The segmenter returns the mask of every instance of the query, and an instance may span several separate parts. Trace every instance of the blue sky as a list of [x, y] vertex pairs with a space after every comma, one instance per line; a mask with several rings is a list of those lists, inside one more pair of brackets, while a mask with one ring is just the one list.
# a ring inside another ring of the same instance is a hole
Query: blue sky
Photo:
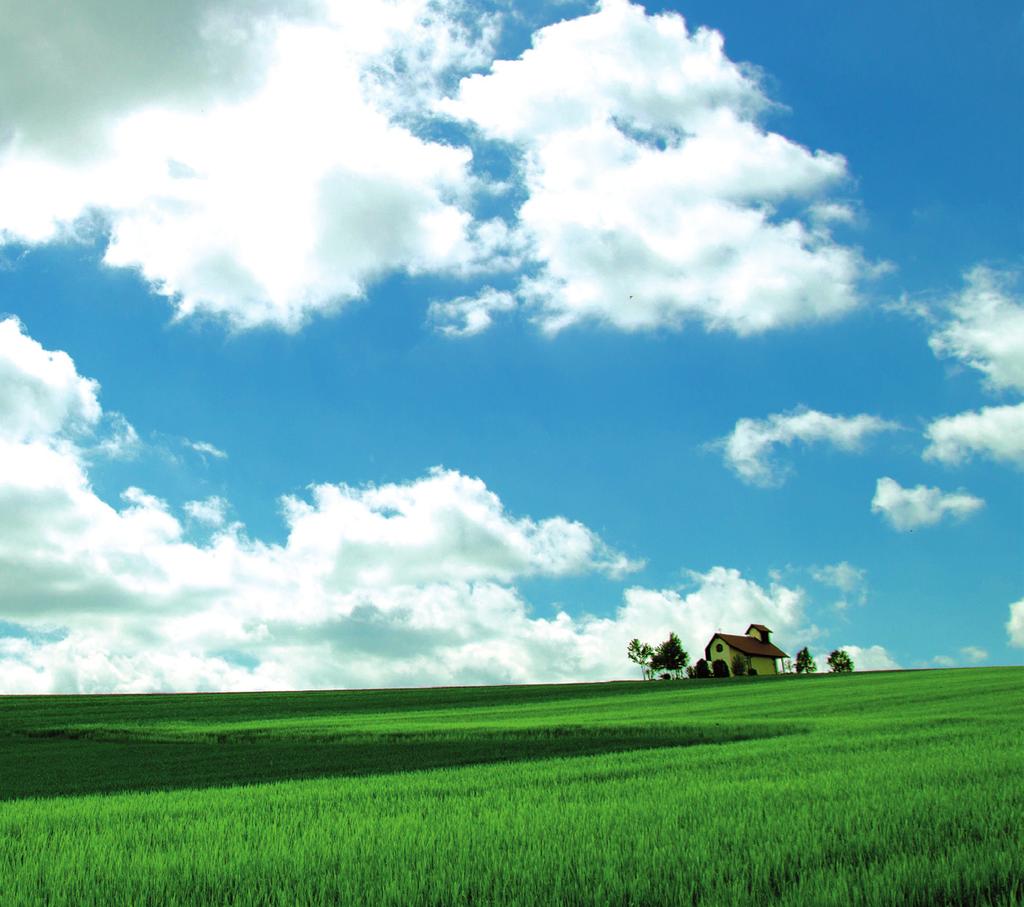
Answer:
[[0, 69], [0, 380], [0, 686], [14, 692], [369, 686], [631, 677], [625, 642], [678, 632], [694, 654], [713, 632], [765, 621], [786, 650], [848, 648], [861, 668], [1021, 663], [1024, 646], [1024, 460], [1020, 12], [1014, 5], [860, 4], [846, 11], [818, 4], [515, 5], [399, 0], [359, 8], [299, 1], [243, 6], [226, 0], [133, 21], [84, 2], [66, 23], [22, 12]]

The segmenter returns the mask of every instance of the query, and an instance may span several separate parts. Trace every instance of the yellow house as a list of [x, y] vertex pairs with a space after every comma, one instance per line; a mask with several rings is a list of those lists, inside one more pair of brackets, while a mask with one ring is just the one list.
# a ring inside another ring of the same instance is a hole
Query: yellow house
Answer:
[[748, 669], [753, 668], [759, 675], [780, 673], [777, 660], [790, 658], [787, 654], [770, 642], [771, 630], [762, 624], [751, 624], [744, 635], [717, 633], [712, 637], [705, 649], [705, 657], [710, 666], [716, 660], [724, 661], [731, 675], [733, 655], [738, 654], [744, 658]]

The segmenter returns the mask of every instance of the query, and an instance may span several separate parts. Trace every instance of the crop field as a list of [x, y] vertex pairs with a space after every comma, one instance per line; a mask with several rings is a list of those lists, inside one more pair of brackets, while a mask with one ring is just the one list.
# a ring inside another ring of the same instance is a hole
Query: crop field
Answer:
[[100, 697], [0, 697], [0, 904], [90, 904], [655, 905], [899, 905], [1024, 904], [1024, 668], [981, 669], [721, 680], [387, 691]]

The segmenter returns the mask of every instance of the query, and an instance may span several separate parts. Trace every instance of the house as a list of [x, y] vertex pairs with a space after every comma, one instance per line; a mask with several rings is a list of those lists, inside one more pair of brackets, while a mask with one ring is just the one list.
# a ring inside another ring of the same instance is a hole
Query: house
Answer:
[[737, 653], [744, 657], [748, 669], [753, 668], [760, 675], [781, 673], [777, 659], [788, 659], [789, 655], [770, 642], [771, 630], [762, 624], [751, 624], [743, 635], [715, 633], [705, 648], [705, 657], [709, 664], [717, 660], [723, 660], [728, 667], [731, 675], [733, 656]]

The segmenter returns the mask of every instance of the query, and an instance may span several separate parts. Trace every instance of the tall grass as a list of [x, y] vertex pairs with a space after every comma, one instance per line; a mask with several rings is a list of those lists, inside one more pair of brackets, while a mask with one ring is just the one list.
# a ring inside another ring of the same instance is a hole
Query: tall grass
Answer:
[[[378, 773], [253, 785], [253, 766], [238, 759], [234, 787], [194, 789], [180, 773], [172, 778], [177, 790], [63, 797], [57, 783], [42, 797], [0, 803], [0, 902], [7, 904], [574, 904], [921, 904], [1024, 904], [1024, 784], [1024, 669], [988, 669], [833, 677], [445, 691], [246, 697], [0, 700], [0, 716], [9, 746], [36, 745], [37, 775], [47, 776], [46, 746], [66, 762], [76, 747], [118, 746], [127, 765], [134, 747], [259, 750], [267, 741], [340, 750], [358, 741], [381, 760]], [[417, 769], [432, 746], [443, 754], [476, 747], [478, 764]], [[629, 728], [641, 743], [674, 734], [682, 745], [600, 751], [601, 741], [627, 742]], [[550, 754], [546, 741], [590, 742], [589, 755]], [[748, 739], [727, 740], [740, 727]], [[124, 788], [138, 780], [126, 769]]]

